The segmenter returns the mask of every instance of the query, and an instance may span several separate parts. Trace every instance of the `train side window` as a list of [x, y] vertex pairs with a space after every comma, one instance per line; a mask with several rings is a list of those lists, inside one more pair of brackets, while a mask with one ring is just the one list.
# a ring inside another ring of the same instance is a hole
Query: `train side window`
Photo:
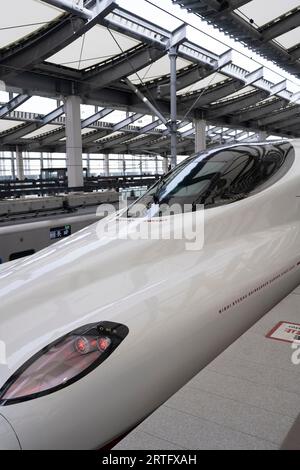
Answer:
[[29, 256], [33, 255], [35, 252], [35, 250], [31, 249], [33, 250], [27, 250], [20, 252], [12, 253], [9, 258], [9, 261], [13, 261], [19, 259]]

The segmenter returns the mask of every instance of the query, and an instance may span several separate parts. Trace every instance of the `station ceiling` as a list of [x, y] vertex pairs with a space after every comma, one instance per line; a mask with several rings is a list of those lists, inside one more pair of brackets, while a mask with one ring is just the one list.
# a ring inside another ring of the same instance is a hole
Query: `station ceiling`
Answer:
[[[281, 77], [274, 81], [270, 80], [265, 67], [241, 67], [235, 60], [233, 51], [225, 45], [216, 53], [213, 47], [203, 47], [203, 40], [196, 42], [190, 40], [182, 24], [174, 31], [148, 21], [141, 10], [139, 15], [123, 8], [112, 0], [85, 0], [80, 9], [80, 0], [43, 0], [11, 0], [12, 15], [2, 15], [0, 22], [0, 124], [0, 150], [14, 150], [17, 144], [27, 151], [65, 152], [65, 119], [63, 98], [76, 93], [89, 111], [82, 118], [83, 151], [87, 153], [167, 153], [171, 145], [168, 130], [158, 118], [152, 118], [146, 104], [139, 99], [126, 82], [126, 77], [169, 119], [169, 89], [170, 83], [168, 50], [175, 42], [178, 47], [177, 73], [179, 130], [178, 135], [178, 154], [191, 154], [194, 148], [194, 118], [204, 118], [207, 122], [208, 144], [220, 143], [220, 138], [229, 142], [248, 138], [248, 132], [266, 131], [270, 135], [299, 137], [300, 89]], [[209, 21], [224, 29], [227, 16], [232, 14], [241, 18], [233, 4], [245, 8], [256, 1], [249, 2], [233, 0], [223, 15], [217, 9], [226, 3], [216, 0], [180, 1], [181, 5], [192, 10]], [[278, 54], [273, 60], [290, 72], [300, 75], [300, 63], [298, 59], [282, 61]], [[55, 104], [45, 112], [32, 112], [31, 103], [36, 95]], [[281, 15], [280, 4], [298, 10], [292, 1], [281, 1], [272, 11]], [[290, 52], [281, 45], [282, 58]], [[263, 18], [256, 18], [256, 24], [264, 22]], [[264, 40], [261, 53], [266, 56]], [[119, 120], [110, 118], [119, 112]]]
[[175, 3], [198, 15], [209, 23], [213, 25], [226, 34], [242, 43], [259, 54], [281, 66], [284, 69], [300, 77], [300, 0], [197, 0], [171, 0]]

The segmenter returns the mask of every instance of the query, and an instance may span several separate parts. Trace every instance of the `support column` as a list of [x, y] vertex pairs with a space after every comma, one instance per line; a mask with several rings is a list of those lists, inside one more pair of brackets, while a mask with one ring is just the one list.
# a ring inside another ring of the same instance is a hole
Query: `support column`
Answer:
[[195, 153], [198, 153], [202, 151], [206, 150], [206, 121], [201, 119], [196, 119], [194, 120], [195, 132]]
[[87, 154], [87, 175], [89, 178], [91, 173], [90, 170], [90, 154]]
[[81, 102], [80, 97], [73, 95], [66, 97], [65, 103], [66, 125], [66, 149], [67, 159], [68, 181], [68, 187], [70, 188], [83, 189], [84, 182], [83, 177], [82, 147], [81, 121], [80, 104]]
[[42, 175], [42, 171], [44, 164], [44, 159], [43, 152], [41, 152], [40, 155], [40, 176]]
[[168, 167], [169, 167], [168, 157], [167, 156], [163, 156], [163, 174], [167, 173], [169, 171]]
[[15, 161], [14, 152], [11, 152], [11, 169], [12, 179], [15, 180], [16, 178]]
[[104, 157], [104, 175], [108, 177], [109, 176], [110, 176], [109, 158], [109, 154], [105, 154]]
[[16, 146], [16, 177], [20, 180], [24, 180], [24, 163], [22, 151], [19, 146]]
[[170, 48], [169, 52], [170, 66], [170, 114], [171, 120], [170, 124], [171, 140], [171, 166], [172, 168], [176, 167], [177, 163], [177, 102], [177, 71], [176, 67], [177, 61], [177, 46]]
[[257, 135], [258, 141], [265, 141], [267, 139], [268, 135], [266, 131], [260, 131]]

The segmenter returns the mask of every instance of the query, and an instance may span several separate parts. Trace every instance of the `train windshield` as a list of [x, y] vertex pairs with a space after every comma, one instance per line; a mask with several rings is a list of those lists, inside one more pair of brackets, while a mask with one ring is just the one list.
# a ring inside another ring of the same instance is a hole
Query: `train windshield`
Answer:
[[165, 176], [128, 210], [128, 217], [134, 217], [145, 216], [150, 209], [152, 210], [151, 216], [160, 216], [167, 212], [171, 206], [177, 205], [183, 212], [196, 210], [198, 204], [206, 208], [210, 208], [232, 203], [245, 198], [272, 185], [288, 171], [294, 159], [294, 151], [292, 146], [288, 141], [269, 145], [249, 144], [211, 150], [186, 159], [172, 171]]

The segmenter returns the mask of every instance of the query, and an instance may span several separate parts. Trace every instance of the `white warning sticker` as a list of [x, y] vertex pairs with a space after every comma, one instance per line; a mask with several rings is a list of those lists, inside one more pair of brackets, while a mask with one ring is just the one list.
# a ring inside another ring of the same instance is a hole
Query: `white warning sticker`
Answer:
[[266, 336], [268, 338], [280, 341], [291, 343], [298, 341], [300, 342], [300, 324], [293, 323], [282, 321], [277, 324]]

